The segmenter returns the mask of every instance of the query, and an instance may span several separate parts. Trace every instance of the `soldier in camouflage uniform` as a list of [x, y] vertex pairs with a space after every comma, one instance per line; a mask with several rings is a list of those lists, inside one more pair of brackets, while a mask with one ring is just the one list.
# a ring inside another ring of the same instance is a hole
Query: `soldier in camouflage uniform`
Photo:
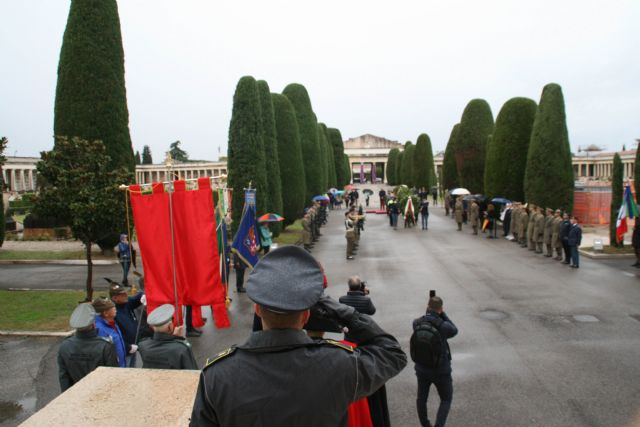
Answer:
[[552, 249], [555, 249], [557, 255], [555, 259], [559, 261], [563, 260], [562, 255], [562, 242], [560, 238], [560, 231], [563, 220], [562, 218], [561, 211], [557, 209], [554, 216], [553, 221], [553, 228], [551, 242]]
[[541, 207], [537, 207], [534, 216], [533, 239], [535, 243], [535, 250], [538, 255], [543, 253], [542, 249], [543, 243], [545, 219]]
[[524, 205], [520, 211], [520, 215], [518, 233], [519, 242], [521, 247], [526, 248], [527, 246], [527, 234], [529, 219], [529, 215], [526, 207]]
[[546, 208], [544, 232], [543, 240], [546, 247], [546, 252], [545, 257], [553, 257], [553, 250], [551, 242], [552, 238], [553, 230], [553, 223], [554, 219], [553, 214], [553, 210], [550, 208]]
[[535, 221], [534, 220], [534, 216], [536, 212], [536, 206], [532, 203], [529, 208], [528, 220], [527, 231], [527, 243], [529, 251], [535, 251], [535, 242], [533, 238], [533, 234]]

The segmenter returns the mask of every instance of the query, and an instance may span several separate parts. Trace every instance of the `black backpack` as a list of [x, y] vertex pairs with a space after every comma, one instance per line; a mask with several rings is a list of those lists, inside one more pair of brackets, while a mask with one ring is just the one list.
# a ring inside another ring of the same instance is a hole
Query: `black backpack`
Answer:
[[420, 321], [416, 326], [410, 340], [410, 356], [413, 361], [428, 368], [436, 368], [438, 367], [444, 351], [442, 339], [438, 329], [442, 323], [442, 319], [438, 319], [433, 321], [425, 320]]

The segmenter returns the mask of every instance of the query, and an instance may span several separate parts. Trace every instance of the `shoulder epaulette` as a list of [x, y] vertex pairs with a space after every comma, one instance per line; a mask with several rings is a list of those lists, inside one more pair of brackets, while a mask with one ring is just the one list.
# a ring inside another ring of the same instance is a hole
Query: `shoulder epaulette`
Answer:
[[353, 352], [355, 350], [352, 346], [342, 343], [341, 342], [329, 339], [325, 339], [324, 342], [331, 345], [338, 347], [349, 352]]
[[202, 369], [205, 369], [217, 362], [233, 354], [236, 350], [236, 346], [233, 346], [219, 353], [215, 356], [206, 360], [205, 367]]

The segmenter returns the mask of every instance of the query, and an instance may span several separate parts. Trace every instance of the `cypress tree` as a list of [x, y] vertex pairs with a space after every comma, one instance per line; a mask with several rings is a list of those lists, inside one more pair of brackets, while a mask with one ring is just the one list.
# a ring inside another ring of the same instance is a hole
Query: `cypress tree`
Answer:
[[526, 200], [537, 205], [571, 211], [573, 207], [574, 177], [568, 135], [562, 90], [559, 85], [551, 83], [544, 87], [534, 120], [525, 173], [524, 186]]
[[256, 211], [258, 215], [264, 213], [267, 205], [268, 191], [265, 161], [265, 153], [262, 135], [262, 124], [260, 102], [256, 80], [250, 76], [244, 76], [239, 80], [234, 94], [232, 114], [229, 131], [228, 154], [228, 181], [229, 187], [234, 189], [232, 200], [232, 206], [233, 230], [235, 231], [240, 223], [244, 204], [244, 189], [251, 185], [256, 191]]
[[330, 143], [333, 148], [333, 153], [335, 164], [336, 182], [336, 186], [341, 187], [345, 185], [345, 181], [347, 181], [347, 178], [345, 178], [344, 155], [344, 147], [343, 140], [341, 134], [339, 130], [335, 128], [328, 128], [327, 132]]
[[396, 171], [397, 167], [398, 159], [400, 152], [398, 148], [394, 148], [389, 151], [388, 156], [386, 168], [386, 173], [387, 183], [390, 185], [397, 185], [397, 176]]
[[337, 182], [335, 164], [335, 158], [333, 145], [330, 141], [329, 136], [329, 132], [327, 127], [324, 123], [320, 123], [322, 128], [324, 136], [324, 142], [326, 147], [327, 159], [327, 188], [334, 188], [338, 186]]
[[401, 184], [405, 184], [410, 188], [414, 186], [413, 177], [413, 173], [415, 145], [411, 142], [407, 142], [405, 145], [404, 156], [403, 154], [401, 177], [402, 181]]
[[54, 135], [102, 141], [110, 158], [110, 168], [124, 167], [133, 174], [135, 169], [134, 158], [129, 129], [129, 117], [127, 105], [124, 70], [124, 57], [117, 4], [115, 0], [72, 0], [60, 54], [54, 112]]
[[443, 190], [450, 190], [459, 187], [459, 177], [455, 155], [456, 144], [459, 132], [460, 124], [456, 124], [452, 129], [449, 140], [446, 147], [443, 160], [443, 167], [442, 186]]
[[623, 241], [617, 243], [616, 232], [617, 219], [623, 198], [623, 164], [618, 153], [615, 153], [613, 160], [612, 177], [612, 182], [611, 186], [612, 190], [612, 198], [610, 210], [610, 245], [616, 247], [623, 247]]
[[284, 89], [283, 93], [290, 100], [294, 107], [298, 124], [302, 149], [305, 173], [306, 191], [306, 198], [308, 202], [312, 197], [321, 193], [324, 189], [322, 183], [322, 178], [320, 158], [320, 148], [318, 142], [317, 120], [312, 108], [309, 96], [305, 87], [299, 84], [294, 83], [289, 85]]
[[494, 133], [487, 147], [485, 166], [485, 193], [490, 197], [502, 196], [512, 200], [524, 201], [524, 189], [523, 185], [527, 156], [535, 114], [537, 107], [535, 101], [527, 98], [518, 97], [508, 100], [502, 107], [497, 117]]
[[327, 162], [328, 164], [327, 144], [325, 135], [322, 127], [319, 122], [317, 125], [317, 137], [320, 155], [319, 159], [320, 163], [320, 177], [321, 175], [320, 183], [322, 190], [319, 194], [323, 194], [327, 191], [328, 187], [328, 169]]
[[[267, 182], [268, 196], [266, 200], [266, 211], [272, 213], [283, 215], [282, 186], [281, 183], [280, 170], [274, 111], [270, 90], [266, 81], [260, 80], [257, 85], [260, 102], [262, 123], [262, 136], [265, 154], [265, 163]], [[271, 230], [274, 236], [278, 236], [281, 230], [281, 224], [278, 222], [271, 225]]]
[[488, 135], [492, 134], [494, 126], [493, 118], [490, 107], [486, 101], [481, 99], [473, 99], [466, 106], [461, 119], [455, 154], [458, 171], [462, 186], [466, 188], [472, 193], [483, 193], [484, 189], [484, 173], [486, 146]]
[[135, 154], [134, 158], [135, 164], [136, 166], [141, 164], [141, 157], [139, 151], [136, 151]]
[[142, 164], [145, 165], [149, 164], [153, 164], [152, 156], [151, 153], [150, 149], [148, 145], [143, 146], [142, 159]]
[[281, 94], [271, 93], [274, 110], [278, 152], [280, 167], [280, 177], [283, 206], [284, 226], [292, 224], [302, 213], [306, 201], [305, 194], [304, 168], [300, 137], [294, 108], [288, 98]]
[[425, 188], [426, 191], [430, 191], [431, 186], [435, 185], [434, 175], [435, 176], [433, 155], [430, 138], [427, 134], [423, 133], [418, 136], [415, 148], [413, 162], [413, 182], [416, 188]]
[[350, 162], [349, 156], [345, 153], [343, 153], [343, 180], [342, 187], [343, 187], [350, 184], [352, 180], [352, 168]]
[[400, 151], [397, 157], [396, 169], [395, 170], [396, 181], [396, 185], [400, 185], [405, 183], [403, 181], [402, 183], [403, 167], [405, 151], [403, 150], [404, 151]]

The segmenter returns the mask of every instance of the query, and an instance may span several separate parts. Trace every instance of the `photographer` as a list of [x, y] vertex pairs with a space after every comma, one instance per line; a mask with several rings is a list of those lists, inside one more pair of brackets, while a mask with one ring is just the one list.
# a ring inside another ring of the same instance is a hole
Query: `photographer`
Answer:
[[375, 314], [376, 309], [372, 301], [369, 296], [369, 290], [366, 286], [365, 282], [360, 279], [359, 276], [354, 276], [348, 279], [348, 284], [349, 290], [346, 295], [339, 298], [340, 303], [353, 307], [360, 313], [371, 315]]

